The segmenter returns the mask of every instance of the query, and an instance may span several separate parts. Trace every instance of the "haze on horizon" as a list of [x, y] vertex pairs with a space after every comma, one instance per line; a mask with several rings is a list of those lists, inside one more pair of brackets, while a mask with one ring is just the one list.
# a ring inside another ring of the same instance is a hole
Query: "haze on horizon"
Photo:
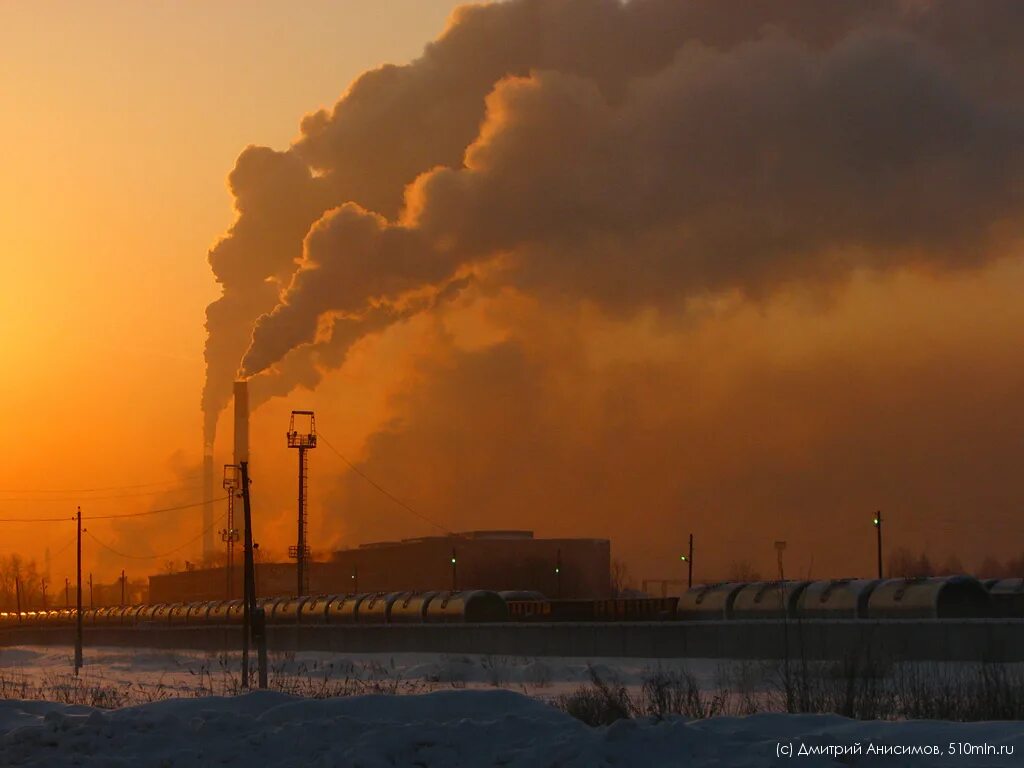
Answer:
[[[697, 577], [718, 576], [742, 559], [772, 574], [775, 540], [786, 539], [790, 574], [865, 575], [873, 569], [872, 511], [885, 510], [888, 543], [977, 565], [984, 556], [1019, 556], [1024, 391], [1021, 214], [1024, 209], [1024, 20], [1016, 3], [867, 2], [833, 6], [798, 0], [760, 4], [666, 0], [518, 0], [455, 11], [456, 2], [331, 3], [0, 5], [0, 88], [11, 108], [0, 125], [6, 155], [0, 193], [2, 415], [9, 437], [0, 471], [0, 517], [129, 512], [199, 501], [202, 434], [213, 440], [218, 467], [231, 458], [226, 398], [238, 369], [254, 378], [253, 469], [257, 536], [268, 553], [283, 555], [293, 535], [295, 457], [283, 444], [289, 410], [312, 407], [328, 440], [395, 495], [450, 529], [531, 528], [540, 536], [608, 536], [635, 579], [680, 576], [678, 556], [690, 531], [698, 537]], [[435, 532], [375, 491], [323, 445], [312, 455], [311, 518], [314, 551]], [[106, 580], [125, 567], [136, 576], [196, 557], [199, 543], [147, 560], [199, 536], [199, 509], [89, 527], [126, 558], [87, 542], [87, 564]], [[51, 555], [54, 585], [70, 574], [72, 526], [3, 524], [3, 554]]]

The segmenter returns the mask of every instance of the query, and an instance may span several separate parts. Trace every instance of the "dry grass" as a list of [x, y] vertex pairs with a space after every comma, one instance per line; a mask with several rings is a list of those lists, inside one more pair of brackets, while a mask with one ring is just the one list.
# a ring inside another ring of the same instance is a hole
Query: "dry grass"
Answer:
[[625, 687], [613, 680], [602, 679], [594, 669], [590, 668], [590, 683], [552, 701], [556, 706], [590, 725], [604, 725], [627, 717], [652, 717], [659, 720], [670, 716], [698, 719], [723, 715], [745, 715], [759, 712], [837, 714], [856, 719], [871, 720], [925, 719], [963, 722], [1024, 719], [1024, 671], [1018, 666], [989, 663], [966, 665], [923, 663], [894, 666], [863, 657], [854, 657], [843, 662], [777, 662], [721, 668], [714, 684], [704, 689], [687, 670], [650, 669], [638, 693], [631, 695]]
[[[189, 682], [166, 683], [162, 678], [154, 682], [115, 682], [98, 675], [46, 672], [38, 676], [10, 673], [0, 673], [0, 698], [30, 700], [43, 700], [111, 709], [173, 698], [194, 698], [208, 696], [232, 696], [245, 692], [241, 675], [227, 655], [213, 655], [202, 663], [188, 668]], [[347, 664], [294, 663], [294, 655], [284, 654], [268, 665], [268, 689], [301, 697], [318, 699], [369, 694], [399, 695], [424, 692], [425, 684], [420, 681], [402, 679], [393, 667], [389, 669], [377, 663], [361, 665]], [[250, 668], [249, 688], [254, 690], [257, 684], [255, 668]]]
[[[831, 713], [864, 720], [930, 719], [955, 721], [1024, 720], [1024, 666], [989, 663], [962, 665], [932, 663], [894, 664], [857, 653], [840, 662], [787, 661], [721, 664], [712, 680], [704, 683], [684, 667], [652, 667], [643, 672], [641, 685], [627, 687], [612, 676], [588, 666], [589, 681], [572, 692], [550, 698], [551, 703], [587, 723], [599, 726], [630, 717], [702, 719], [722, 715], [746, 715], [758, 712]], [[32, 676], [9, 672], [0, 674], [0, 698], [45, 700], [109, 709], [167, 699], [239, 694], [245, 691], [236, 658], [221, 653], [180, 665], [189, 675], [183, 680], [180, 671], [143, 682], [114, 681], [83, 670], [81, 675], [51, 671]], [[406, 679], [393, 662], [313, 661], [296, 662], [295, 654], [275, 654], [269, 666], [268, 689], [297, 696], [317, 699], [370, 694], [403, 695], [436, 690], [440, 680]], [[487, 684], [502, 687], [508, 685], [509, 660], [502, 657], [481, 658]], [[533, 661], [534, 674], [549, 686], [551, 672], [542, 661]], [[454, 657], [450, 660], [455, 673], [467, 663], [468, 658]], [[445, 684], [453, 688], [467, 687], [454, 673]], [[249, 687], [257, 687], [253, 667]]]

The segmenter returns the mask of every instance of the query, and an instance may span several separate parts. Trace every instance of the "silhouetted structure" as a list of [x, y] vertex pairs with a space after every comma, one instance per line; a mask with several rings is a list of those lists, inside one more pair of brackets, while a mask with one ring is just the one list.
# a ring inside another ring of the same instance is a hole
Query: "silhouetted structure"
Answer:
[[[309, 559], [310, 549], [307, 542], [308, 470], [307, 451], [316, 448], [317, 442], [314, 411], [305, 410], [292, 410], [287, 438], [288, 447], [298, 449], [298, 494], [297, 517], [297, 536], [296, 545], [289, 548], [289, 557], [296, 559], [297, 585], [297, 595], [302, 595], [308, 593], [309, 585], [306, 564]], [[301, 420], [308, 418], [308, 429], [297, 429], [296, 416]]]
[[[610, 542], [606, 539], [537, 539], [531, 531], [476, 531], [457, 534], [373, 543], [335, 552], [329, 562], [307, 562], [310, 594], [344, 593], [354, 591], [354, 575], [358, 574], [358, 591], [450, 590], [453, 576], [452, 549], [457, 551], [458, 585], [459, 590], [534, 590], [553, 597], [560, 591], [564, 598], [610, 598]], [[224, 568], [216, 568], [150, 576], [150, 601], [155, 603], [223, 598]], [[258, 596], [294, 595], [296, 591], [296, 569], [293, 563], [260, 563], [255, 566]]]

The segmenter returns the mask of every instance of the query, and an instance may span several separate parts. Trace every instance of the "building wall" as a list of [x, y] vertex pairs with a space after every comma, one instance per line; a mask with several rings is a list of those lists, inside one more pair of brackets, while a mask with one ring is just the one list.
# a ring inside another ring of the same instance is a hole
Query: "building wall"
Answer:
[[[330, 593], [423, 590], [505, 589], [537, 590], [550, 597], [597, 598], [610, 596], [610, 542], [603, 539], [563, 539], [438, 537], [367, 546], [336, 552], [330, 561], [308, 563], [310, 593]], [[150, 577], [150, 599], [153, 603], [221, 599], [227, 597], [225, 568], [213, 568]], [[296, 589], [295, 563], [261, 563], [256, 566], [257, 595], [262, 596], [292, 595]], [[242, 573], [239, 566], [234, 575], [234, 597], [241, 597]], [[451, 560], [453, 547], [457, 558], [453, 574]], [[555, 572], [560, 559], [560, 573]]]
[[[367, 546], [336, 552], [328, 566], [339, 569], [337, 577], [357, 575], [359, 591], [395, 591], [412, 588], [426, 590], [471, 589], [509, 590], [516, 589], [539, 591], [551, 597], [604, 597], [610, 595], [610, 542], [597, 539], [517, 539], [437, 537], [395, 543]], [[451, 563], [453, 549], [456, 557], [455, 569]], [[560, 559], [560, 573], [555, 574]]]

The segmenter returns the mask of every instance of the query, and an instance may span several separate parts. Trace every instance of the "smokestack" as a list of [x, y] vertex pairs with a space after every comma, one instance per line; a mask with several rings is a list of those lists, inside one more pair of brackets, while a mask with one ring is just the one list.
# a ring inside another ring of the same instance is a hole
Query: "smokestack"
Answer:
[[234, 462], [237, 466], [243, 461], [249, 461], [249, 416], [248, 383], [245, 379], [234, 382]]
[[[249, 413], [248, 382], [244, 380], [236, 380], [234, 384], [234, 464], [239, 467], [241, 462], [249, 460]], [[246, 533], [244, 518], [240, 530], [244, 542]]]
[[202, 520], [203, 527], [202, 546], [203, 561], [209, 563], [214, 554], [214, 534], [213, 529], [214, 517], [213, 506], [214, 484], [214, 467], [212, 451], [212, 447], [206, 445], [204, 449], [202, 477], [203, 483], [203, 498], [204, 502]]

